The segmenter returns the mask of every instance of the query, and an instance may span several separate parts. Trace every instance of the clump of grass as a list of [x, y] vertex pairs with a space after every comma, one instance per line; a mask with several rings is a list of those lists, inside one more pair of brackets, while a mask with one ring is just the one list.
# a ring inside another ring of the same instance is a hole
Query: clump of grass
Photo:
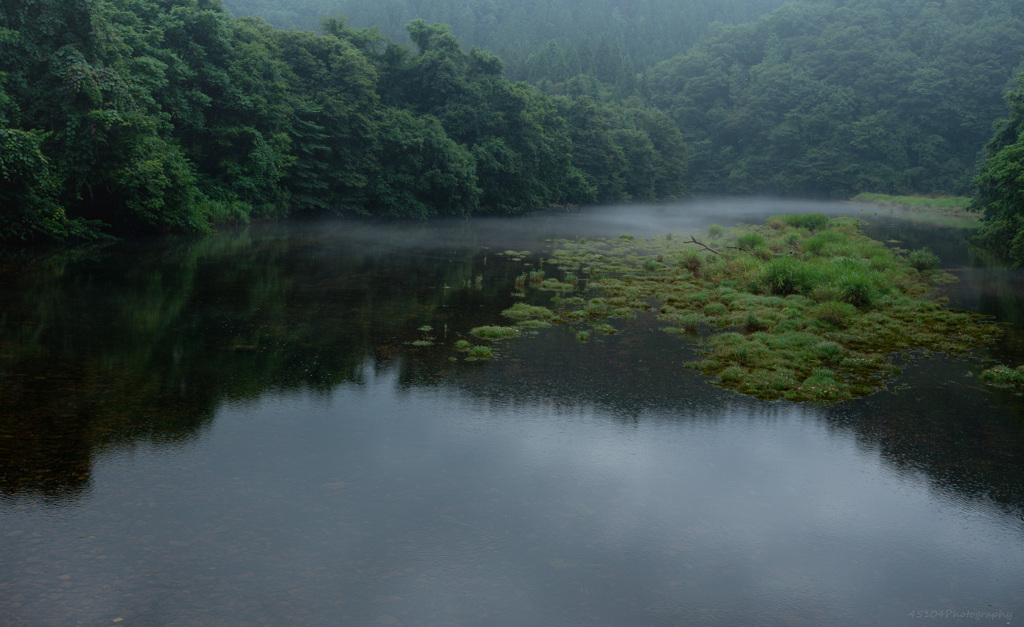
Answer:
[[736, 241], [737, 247], [742, 250], [751, 251], [757, 248], [765, 246], [765, 239], [761, 234], [754, 232], [749, 233], [745, 233], [739, 236]]
[[621, 234], [618, 239], [622, 240], [631, 241], [635, 239], [635, 236], [634, 236], [630, 234]]
[[801, 383], [800, 389], [813, 400], [830, 401], [843, 400], [851, 397], [850, 386], [838, 381], [833, 370], [823, 368], [814, 370], [812, 374]]
[[558, 279], [552, 278], [545, 279], [539, 284], [538, 288], [542, 290], [564, 292], [576, 290], [576, 285], [559, 281]]
[[838, 363], [842, 359], [844, 352], [842, 346], [835, 342], [831, 341], [823, 341], [816, 344], [813, 348], [813, 352], [818, 359], [824, 362]]
[[542, 306], [530, 305], [520, 302], [501, 312], [503, 316], [519, 321], [532, 320], [550, 320], [555, 317], [552, 311]]
[[816, 231], [827, 227], [831, 224], [831, 220], [827, 215], [820, 213], [811, 213], [809, 214], [796, 214], [781, 216], [784, 223], [789, 226], [806, 229], [810, 231]]
[[594, 326], [594, 332], [598, 333], [602, 335], [613, 335], [618, 333], [618, 330], [613, 326], [609, 324], [599, 324]]
[[576, 340], [580, 342], [589, 342], [591, 336], [590, 332], [583, 330], [585, 331], [580, 331], [576, 333]]
[[478, 345], [479, 346], [473, 346], [469, 351], [466, 361], [473, 361], [491, 359], [493, 356], [493, 350], [491, 347]]
[[981, 379], [989, 383], [1005, 385], [1024, 385], [1024, 366], [1018, 366], [1015, 370], [1003, 365], [998, 365], [992, 368], [984, 370], [980, 375]]
[[746, 315], [744, 321], [744, 329], [748, 331], [760, 331], [769, 328], [769, 324], [759, 316], [755, 310], [749, 310]]
[[920, 271], [930, 270], [938, 267], [940, 261], [939, 257], [932, 252], [929, 248], [926, 247], [913, 251], [908, 254], [907, 259], [911, 266]]
[[715, 224], [711, 224], [707, 230], [707, 234], [709, 238], [713, 239], [717, 239], [721, 238], [724, 234], [724, 229], [721, 225]]
[[728, 307], [722, 303], [718, 302], [710, 303], [703, 308], [703, 313], [708, 317], [712, 317], [723, 316], [728, 313]]
[[529, 275], [529, 282], [532, 284], [538, 284], [543, 282], [545, 275], [545, 271], [542, 269], [538, 269], [530, 272]]
[[469, 341], [465, 340], [459, 340], [455, 342], [454, 347], [457, 351], [469, 351], [473, 345]]
[[836, 327], [845, 328], [849, 326], [858, 312], [856, 308], [848, 303], [839, 302], [834, 300], [824, 302], [811, 309], [809, 313], [814, 317]]
[[804, 293], [813, 285], [815, 277], [808, 264], [792, 257], [787, 256], [775, 258], [759, 268], [754, 285], [755, 289], [762, 293], [781, 295]]
[[520, 330], [514, 327], [492, 326], [482, 326], [473, 328], [470, 333], [478, 338], [490, 340], [500, 340], [519, 336]]
[[698, 273], [703, 263], [703, 257], [698, 252], [688, 249], [681, 254], [680, 265], [695, 275]]

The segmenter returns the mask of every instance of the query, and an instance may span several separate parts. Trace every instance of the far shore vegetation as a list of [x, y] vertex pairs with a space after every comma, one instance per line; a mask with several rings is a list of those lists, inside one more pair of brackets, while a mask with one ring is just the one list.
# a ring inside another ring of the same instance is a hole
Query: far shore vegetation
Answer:
[[908, 210], [909, 215], [905, 216], [908, 220], [958, 228], [981, 228], [982, 213], [972, 209], [972, 198], [962, 196], [934, 196], [912, 195], [906, 196], [875, 193], [861, 193], [851, 199], [851, 202], [866, 203], [898, 208]]
[[[715, 225], [699, 236], [666, 234], [643, 240], [626, 234], [615, 239], [559, 241], [546, 265], [566, 278], [527, 284], [528, 289], [554, 292], [552, 309], [520, 303], [504, 313], [518, 324], [571, 323], [580, 341], [613, 331], [608, 319], [628, 319], [644, 312], [656, 312], [665, 332], [698, 341], [703, 359], [690, 364], [720, 385], [765, 400], [835, 402], [866, 395], [881, 389], [898, 369], [892, 357], [934, 352], [958, 355], [999, 338], [1001, 328], [976, 313], [948, 309], [937, 295], [937, 286], [957, 280], [939, 267], [939, 258], [927, 248], [910, 251], [890, 248], [861, 234], [859, 221], [844, 217], [831, 219], [823, 214], [774, 216], [761, 226], [743, 226], [728, 231]], [[529, 300], [533, 293], [517, 292]]]
[[950, 212], [966, 212], [971, 205], [972, 199], [964, 196], [930, 196], [912, 195], [906, 196], [875, 193], [861, 193], [851, 199], [855, 202], [871, 203], [883, 205], [891, 205], [913, 209]]

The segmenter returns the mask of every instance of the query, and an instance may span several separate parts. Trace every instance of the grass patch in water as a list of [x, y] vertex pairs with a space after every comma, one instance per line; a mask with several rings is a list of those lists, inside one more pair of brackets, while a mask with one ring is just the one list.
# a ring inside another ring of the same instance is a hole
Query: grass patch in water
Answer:
[[998, 385], [1007, 385], [1020, 386], [1024, 385], [1024, 366], [1018, 366], [1015, 370], [1004, 365], [998, 365], [992, 368], [984, 370], [980, 375], [981, 379], [987, 382]]
[[503, 316], [519, 321], [534, 320], [550, 320], [555, 317], [554, 313], [545, 307], [526, 304], [520, 302], [507, 309], [502, 312]]
[[764, 399], [834, 402], [868, 394], [883, 387], [887, 378], [898, 370], [888, 358], [902, 351], [920, 350], [958, 354], [999, 337], [1000, 329], [974, 313], [949, 310], [925, 297], [938, 285], [956, 278], [938, 269], [939, 259], [925, 248], [908, 254], [893, 250], [862, 235], [858, 220], [814, 214], [772, 216], [764, 226], [745, 226], [728, 232], [713, 227], [703, 243], [690, 237], [620, 238], [557, 243], [548, 263], [567, 276], [589, 277], [581, 296], [554, 300], [557, 312], [520, 303], [503, 313], [513, 319], [590, 323], [598, 334], [600, 321], [615, 318], [628, 319], [641, 312], [657, 311], [659, 322], [671, 325], [666, 331], [682, 336], [712, 332], [701, 341], [702, 360], [692, 364], [719, 385]]
[[481, 339], [494, 340], [500, 340], [520, 336], [520, 329], [515, 327], [493, 326], [482, 326], [471, 329], [471, 334]]
[[465, 361], [474, 361], [491, 359], [493, 356], [493, 349], [488, 346], [474, 346], [469, 349], [469, 353]]

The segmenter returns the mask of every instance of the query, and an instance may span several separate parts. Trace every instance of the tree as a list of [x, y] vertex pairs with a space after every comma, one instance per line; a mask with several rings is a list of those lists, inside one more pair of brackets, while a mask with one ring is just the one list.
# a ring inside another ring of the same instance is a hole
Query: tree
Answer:
[[997, 123], [994, 136], [986, 147], [986, 159], [975, 181], [976, 193], [971, 207], [984, 212], [984, 224], [977, 238], [979, 242], [1011, 261], [1016, 267], [1024, 263], [1024, 72], [1019, 72], [1006, 97], [1011, 116]]

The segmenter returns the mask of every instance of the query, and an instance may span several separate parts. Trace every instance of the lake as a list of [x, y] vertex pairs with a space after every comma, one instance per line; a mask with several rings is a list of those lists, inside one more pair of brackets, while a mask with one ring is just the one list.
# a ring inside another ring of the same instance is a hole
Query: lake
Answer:
[[[697, 200], [675, 204], [597, 208], [514, 219], [478, 219], [402, 225], [341, 219], [232, 228], [211, 236], [141, 239], [45, 257], [10, 253], [0, 262], [0, 625], [645, 625], [1012, 624], [1024, 615], [1024, 396], [983, 383], [978, 374], [995, 363], [1024, 364], [1024, 274], [995, 264], [968, 246], [969, 230], [923, 225], [897, 210], [867, 205], [761, 200]], [[452, 346], [475, 326], [504, 323], [500, 312], [514, 303], [515, 277], [540, 264], [557, 238], [704, 232], [711, 223], [761, 222], [771, 214], [816, 211], [862, 217], [870, 236], [908, 249], [929, 245], [961, 280], [943, 288], [952, 305], [994, 316], [1008, 327], [1005, 341], [958, 360], [939, 355], [898, 355], [903, 371], [875, 395], [831, 406], [758, 401], [714, 386], [685, 363], [697, 358], [697, 339], [664, 334], [654, 316], [611, 322], [620, 332], [581, 344], [568, 324], [495, 345], [495, 360], [470, 362]]]

